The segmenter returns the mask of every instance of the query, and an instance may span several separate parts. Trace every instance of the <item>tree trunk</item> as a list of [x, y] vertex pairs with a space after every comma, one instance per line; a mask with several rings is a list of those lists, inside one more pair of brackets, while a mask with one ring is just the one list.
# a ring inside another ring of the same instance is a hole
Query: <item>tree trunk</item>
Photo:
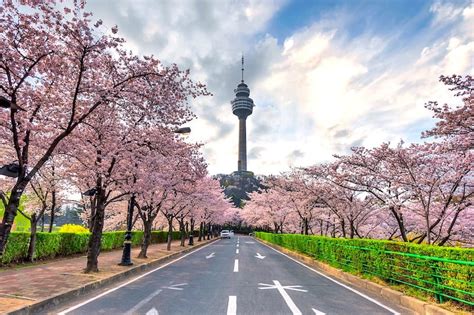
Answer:
[[346, 238], [346, 233], [345, 220], [343, 219], [340, 220], [341, 230], [343, 238]]
[[426, 222], [426, 226], [427, 230], [426, 235], [427, 233], [427, 240], [428, 244], [431, 244], [431, 231], [430, 227], [429, 216], [426, 216], [425, 218]]
[[458, 209], [455, 214], [447, 231], [447, 235], [437, 244], [440, 246], [444, 246], [446, 242], [450, 239], [453, 227], [454, 227], [460, 213], [463, 211]]
[[171, 250], [172, 234], [172, 224], [173, 218], [171, 217], [172, 218], [168, 218], [168, 233], [167, 246], [167, 250], [169, 251]]
[[27, 181], [21, 181], [16, 184], [12, 190], [11, 194], [6, 207], [2, 221], [0, 225], [0, 262], [3, 255], [10, 232], [15, 218], [17, 214], [17, 210], [19, 206], [20, 200], [27, 183]]
[[181, 247], [185, 247], [186, 234], [184, 221], [182, 218], [180, 221], [179, 219], [180, 233], [180, 245]]
[[396, 220], [399, 227], [400, 233], [402, 238], [404, 242], [408, 242], [408, 239], [406, 235], [406, 230], [404, 225], [403, 216], [401, 213], [399, 215], [398, 213], [395, 208], [396, 207], [390, 206], [390, 210], [394, 216]]
[[[88, 246], [87, 265], [84, 273], [99, 272], [98, 265], [98, 257], [100, 253], [101, 245], [101, 239], [103, 230], [105, 213], [105, 192], [101, 189], [98, 193], [98, 199], [96, 211], [95, 216], [92, 221], [92, 233], [90, 237]], [[99, 197], [99, 194], [104, 195]]]
[[52, 232], [55, 216], [56, 198], [56, 193], [57, 192], [53, 191], [51, 197], [52, 195], [51, 213], [50, 219], [49, 232], [50, 233]]
[[349, 221], [350, 225], [350, 238], [353, 239], [354, 237], [355, 232], [355, 228], [353, 220], [351, 220]]
[[211, 232], [211, 225], [212, 224], [208, 223], [207, 232], [207, 240], [210, 240]]
[[203, 230], [204, 222], [201, 221], [200, 223], [199, 234], [198, 238], [198, 242], [201, 242], [202, 240], [203, 234]]
[[151, 238], [152, 222], [153, 221], [149, 220], [145, 222], [144, 223], [144, 232], [143, 239], [141, 247], [141, 250], [138, 256], [138, 258], [148, 258], [147, 255], [147, 250], [151, 242]]
[[37, 229], [37, 220], [36, 213], [32, 213], [30, 221], [31, 225], [30, 230], [30, 239], [29, 246], [28, 250], [27, 261], [32, 262], [34, 261], [35, 257], [35, 252], [37, 233], [36, 235]]
[[304, 234], [307, 235], [308, 235], [308, 218], [304, 218]]

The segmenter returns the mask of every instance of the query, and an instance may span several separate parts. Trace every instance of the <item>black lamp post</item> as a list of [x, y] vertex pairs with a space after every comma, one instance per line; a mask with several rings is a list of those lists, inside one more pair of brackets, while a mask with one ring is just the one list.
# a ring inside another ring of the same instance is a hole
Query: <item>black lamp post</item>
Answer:
[[133, 211], [135, 204], [135, 194], [132, 194], [132, 195], [129, 201], [127, 215], [127, 231], [126, 231], [124, 243], [122, 257], [121, 261], [118, 265], [124, 266], [128, 266], [133, 265], [133, 263], [131, 259], [131, 245], [132, 233], [133, 215]]
[[[122, 257], [121, 261], [118, 265], [124, 266], [128, 266], [133, 265], [131, 258], [131, 245], [133, 222], [133, 213], [135, 202], [136, 197], [134, 193], [133, 193], [129, 201], [127, 215], [127, 230], [125, 236]], [[191, 128], [187, 127], [183, 127], [177, 129], [172, 132], [182, 134], [188, 134], [191, 132]], [[134, 166], [137, 167], [137, 165]], [[133, 180], [136, 181], [136, 179]]]
[[[188, 245], [191, 246], [195, 245], [194, 244], [193, 235], [194, 230], [193, 232], [193, 228], [191, 228], [190, 232]], [[191, 224], [191, 227], [194, 227], [194, 224]]]

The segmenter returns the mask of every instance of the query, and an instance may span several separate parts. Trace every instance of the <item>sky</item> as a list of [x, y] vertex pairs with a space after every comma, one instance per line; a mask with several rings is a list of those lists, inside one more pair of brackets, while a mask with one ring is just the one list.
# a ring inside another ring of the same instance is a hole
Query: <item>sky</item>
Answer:
[[440, 75], [474, 74], [474, 5], [472, 1], [384, 0], [280, 0], [179, 0], [90, 0], [86, 8], [110, 27], [117, 25], [121, 36], [127, 40], [127, 47], [139, 55], [154, 55], [165, 63], [176, 63], [183, 69], [190, 69], [193, 79], [205, 83], [213, 96], [202, 97], [189, 103], [198, 118], [189, 124], [193, 131], [186, 141], [204, 143], [203, 151], [211, 174], [230, 173], [237, 170], [238, 118], [232, 114], [230, 102], [234, 97], [234, 90], [240, 81], [241, 55], [245, 55], [245, 81], [249, 86], [255, 105], [253, 113], [247, 120], [248, 169], [258, 174], [276, 174], [297, 166], [305, 166], [330, 161], [334, 154], [348, 154], [353, 146], [375, 147], [385, 142], [421, 142], [420, 133], [434, 125], [431, 112], [423, 107], [430, 99], [455, 105], [461, 102], [438, 80]]

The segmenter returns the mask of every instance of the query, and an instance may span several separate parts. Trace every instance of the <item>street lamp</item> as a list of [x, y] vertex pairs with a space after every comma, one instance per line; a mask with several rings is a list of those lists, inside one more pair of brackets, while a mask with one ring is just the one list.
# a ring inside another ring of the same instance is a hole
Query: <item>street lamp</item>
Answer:
[[[133, 211], [136, 203], [135, 199], [136, 199], [135, 193], [133, 193], [129, 201], [127, 212], [127, 230], [125, 236], [122, 257], [121, 261], [118, 265], [124, 266], [128, 266], [133, 265], [131, 258], [131, 245], [133, 222]], [[183, 134], [188, 134], [192, 131], [190, 127], [182, 127], [173, 131], [174, 133]], [[134, 177], [134, 183], [136, 180]]]
[[174, 131], [174, 133], [183, 134], [187, 134], [191, 133], [191, 128], [189, 127], [181, 127], [183, 128], [179, 128]]
[[2, 166], [0, 169], [0, 175], [6, 176], [9, 177], [16, 178], [19, 176], [20, 170], [20, 166], [16, 163], [10, 163], [10, 164]]
[[121, 261], [118, 265], [125, 266], [129, 266], [133, 265], [133, 263], [131, 259], [131, 246], [133, 218], [133, 209], [135, 205], [135, 194], [132, 194], [128, 204], [127, 215], [127, 230], [125, 236], [122, 257]]
[[88, 190], [83, 193], [82, 194], [82, 195], [91, 197], [95, 195], [97, 191], [98, 190], [94, 187], [95, 188], [92, 188]]
[[0, 96], [0, 107], [2, 108], [6, 108], [6, 109], [10, 108], [16, 110], [20, 110], [24, 111], [26, 110], [22, 108], [15, 103], [12, 102], [6, 98], [2, 96]]

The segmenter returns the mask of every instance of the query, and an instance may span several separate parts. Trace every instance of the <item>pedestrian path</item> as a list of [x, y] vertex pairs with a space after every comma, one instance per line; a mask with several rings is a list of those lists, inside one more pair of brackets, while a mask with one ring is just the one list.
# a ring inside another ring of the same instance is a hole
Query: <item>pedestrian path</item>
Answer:
[[[122, 249], [106, 252], [102, 252], [99, 257], [99, 273], [86, 274], [82, 272], [86, 264], [86, 256], [77, 256], [73, 258], [61, 258], [29, 265], [20, 265], [16, 267], [0, 268], [0, 277], [1, 281], [0, 292], [0, 315], [8, 312], [34, 303], [57, 294], [81, 287], [89, 283], [104, 279], [131, 268], [117, 265], [121, 261]], [[132, 249], [132, 259], [135, 266], [147, 263], [153, 260], [184, 250], [189, 247], [180, 247], [180, 241], [173, 241], [170, 252], [166, 250], [166, 243], [149, 245], [148, 254], [148, 259], [140, 259], [136, 258], [140, 250], [140, 247]]]

